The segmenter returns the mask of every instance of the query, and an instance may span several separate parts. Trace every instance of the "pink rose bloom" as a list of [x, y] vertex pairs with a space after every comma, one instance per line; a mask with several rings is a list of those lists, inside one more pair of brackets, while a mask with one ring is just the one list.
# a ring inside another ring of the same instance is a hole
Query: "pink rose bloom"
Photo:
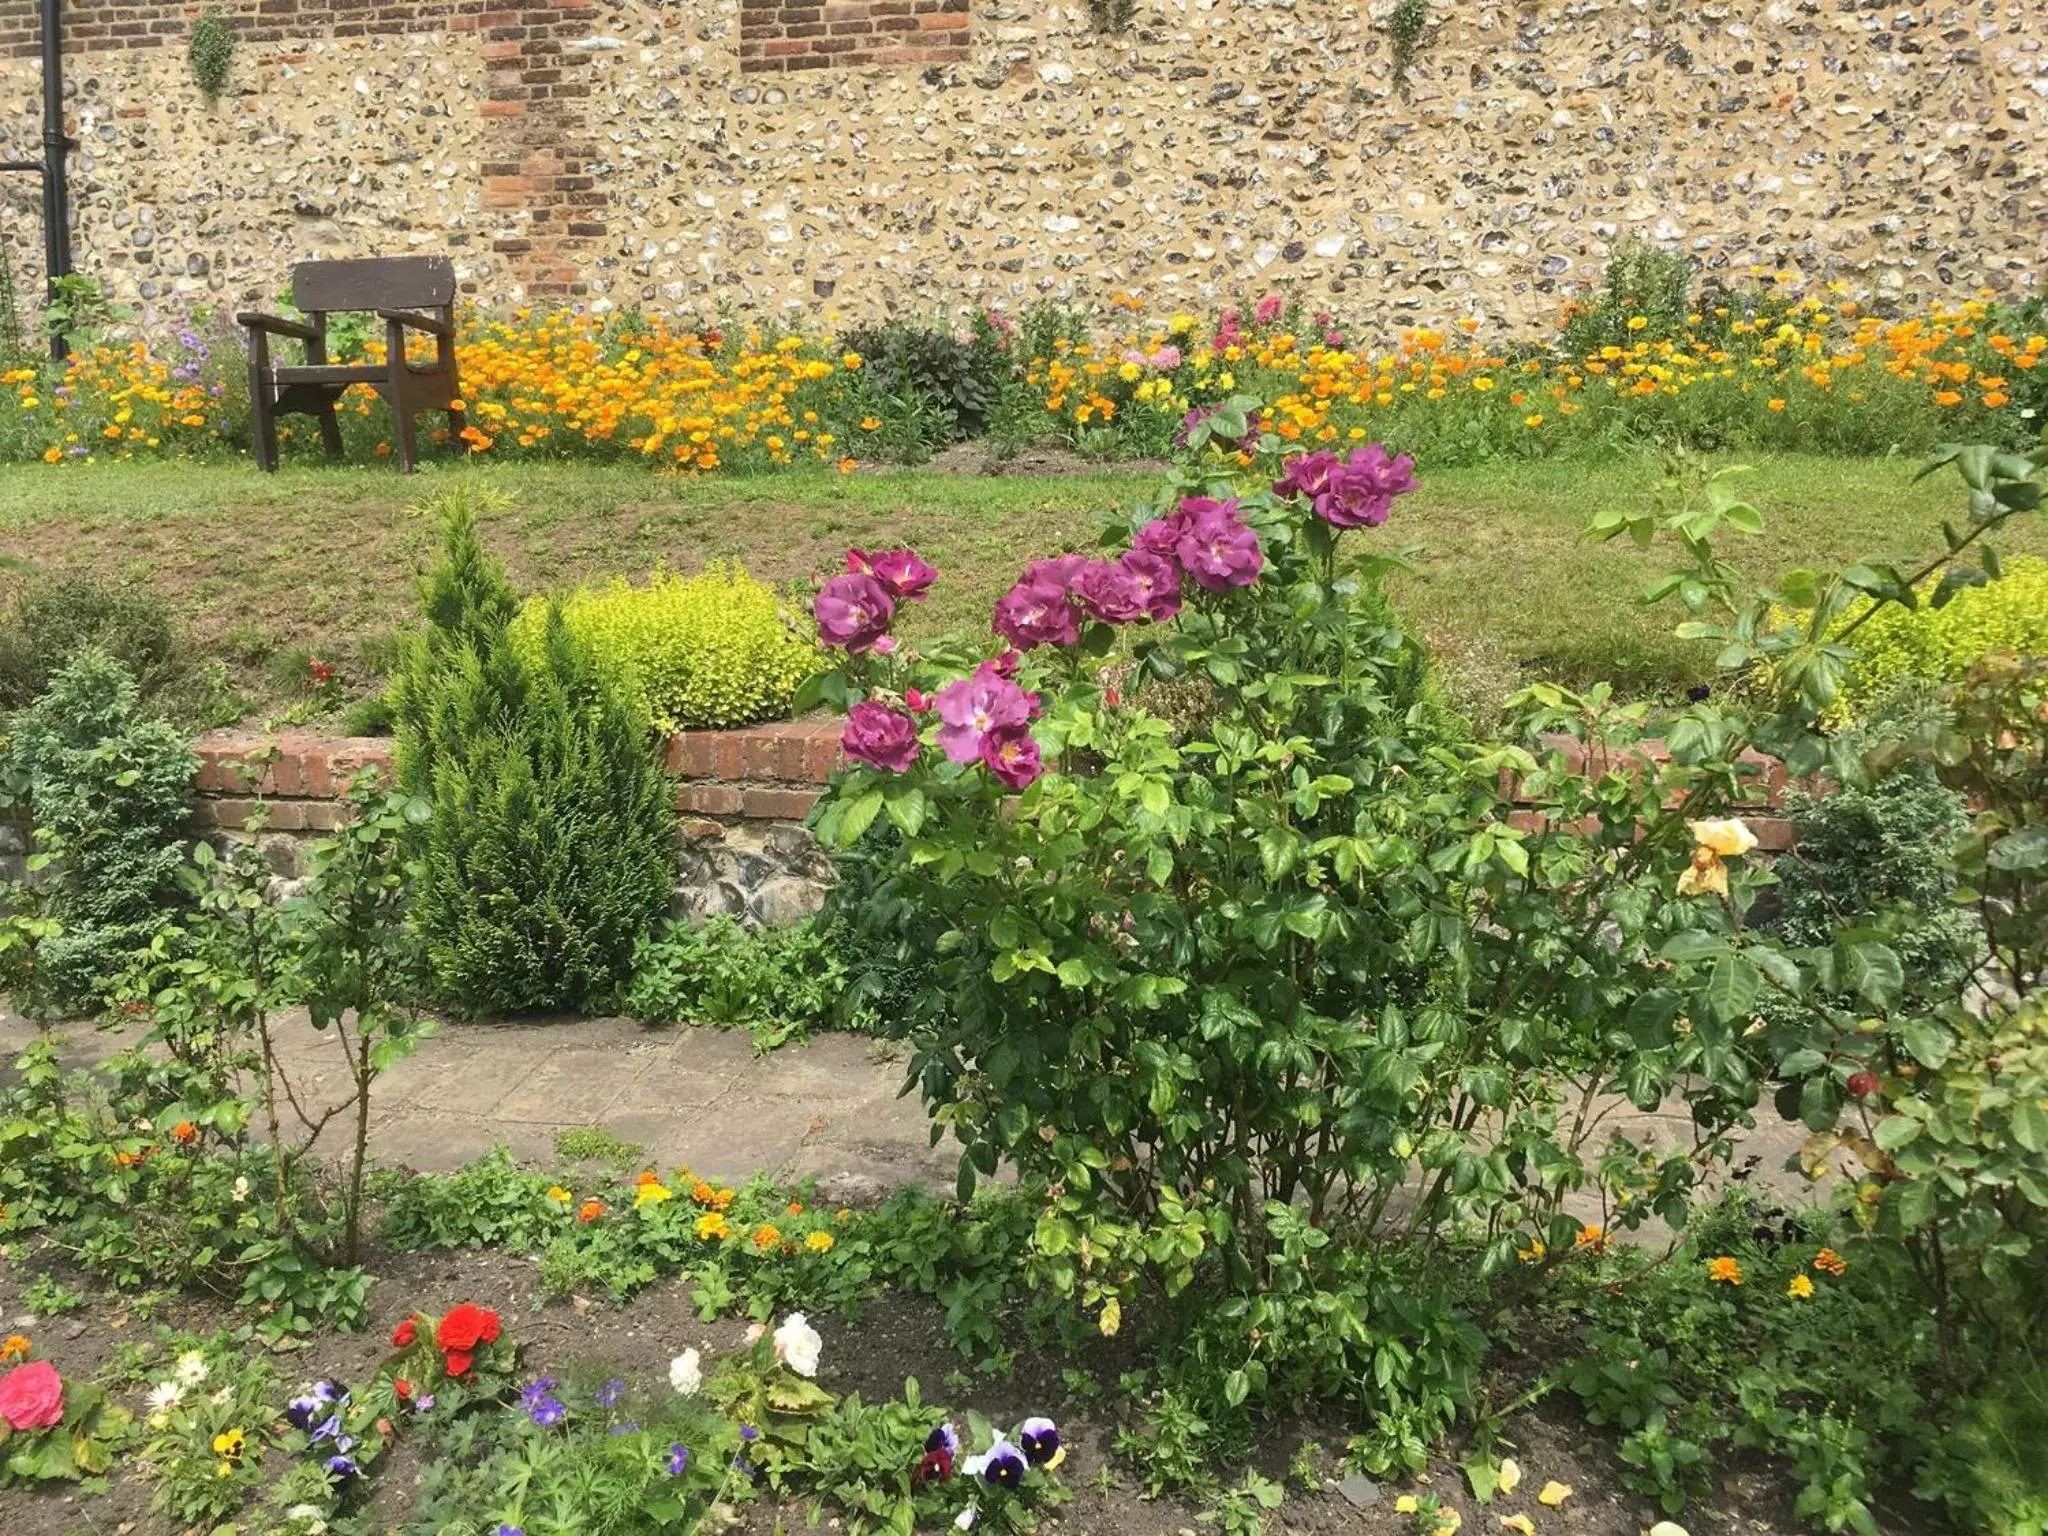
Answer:
[[1134, 549], [1124, 554], [1119, 563], [1135, 585], [1148, 617], [1159, 622], [1176, 616], [1181, 608], [1180, 569], [1172, 558], [1143, 549]]
[[1067, 553], [1059, 556], [1043, 558], [1029, 562], [1019, 581], [1026, 582], [1042, 582], [1071, 592], [1073, 581], [1088, 563], [1087, 557], [1076, 553]]
[[1315, 515], [1335, 528], [1374, 527], [1384, 524], [1390, 515], [1393, 500], [1416, 489], [1412, 460], [1408, 455], [1390, 456], [1382, 443], [1373, 443], [1353, 452], [1346, 460], [1329, 469], [1322, 486], [1313, 492]]
[[1255, 311], [1255, 322], [1261, 326], [1271, 325], [1281, 317], [1284, 307], [1284, 301], [1278, 293], [1266, 295], [1259, 303]]
[[1178, 513], [1147, 522], [1137, 532], [1133, 540], [1133, 549], [1175, 560], [1179, 541], [1185, 529], [1183, 517]]
[[1015, 677], [1021, 665], [1022, 657], [1018, 650], [1011, 648], [1005, 650], [988, 665], [998, 677], [1007, 679]]
[[866, 573], [849, 573], [829, 580], [818, 594], [814, 609], [821, 637], [827, 645], [843, 646], [854, 653], [867, 650], [886, 630], [894, 612], [894, 601], [879, 579]]
[[992, 666], [985, 663], [969, 676], [955, 681], [937, 692], [936, 709], [942, 723], [938, 742], [951, 762], [966, 764], [980, 759], [985, 738], [993, 731], [1006, 726], [1023, 727], [1030, 719], [1031, 705], [1023, 689], [998, 675]]
[[983, 737], [980, 748], [980, 759], [997, 779], [1010, 788], [1022, 790], [1042, 775], [1042, 759], [1040, 751], [1026, 724], [999, 726]]
[[1331, 472], [1342, 462], [1337, 454], [1328, 450], [1317, 450], [1294, 456], [1284, 467], [1282, 476], [1272, 487], [1275, 496], [1286, 498], [1304, 495], [1312, 498], [1321, 494], [1328, 482]]
[[63, 1416], [63, 1383], [55, 1367], [46, 1361], [33, 1361], [0, 1377], [0, 1417], [15, 1431], [48, 1429], [60, 1423]]
[[909, 549], [888, 550], [872, 553], [850, 548], [845, 556], [849, 573], [871, 575], [880, 582], [894, 600], [918, 600], [924, 596], [937, 577], [937, 571]]
[[851, 706], [842, 734], [841, 745], [847, 756], [893, 773], [905, 773], [916, 763], [919, 753], [916, 722], [912, 716], [873, 700], [866, 700]]
[[1253, 583], [1263, 567], [1263, 555], [1256, 534], [1239, 519], [1234, 501], [1215, 503], [1195, 517], [1181, 539], [1178, 551], [1181, 567], [1204, 589], [1216, 592]]
[[1095, 619], [1112, 624], [1130, 623], [1146, 615], [1145, 595], [1129, 571], [1119, 563], [1096, 561], [1085, 566], [1075, 579], [1074, 589], [1086, 612]]
[[[996, 602], [993, 618], [994, 631], [1020, 652], [1042, 645], [1071, 646], [1079, 641], [1078, 618], [1066, 586], [1047, 579], [1036, 579], [1028, 575]], [[1079, 557], [1075, 557], [1077, 564], [1086, 564]]]

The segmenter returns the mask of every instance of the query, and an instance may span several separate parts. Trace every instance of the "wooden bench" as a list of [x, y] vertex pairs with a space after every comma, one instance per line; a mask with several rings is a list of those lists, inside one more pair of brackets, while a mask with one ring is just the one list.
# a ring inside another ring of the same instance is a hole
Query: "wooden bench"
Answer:
[[[443, 256], [307, 261], [292, 268], [292, 303], [306, 315], [305, 323], [257, 312], [240, 312], [236, 320], [248, 330], [254, 455], [265, 472], [278, 468], [276, 417], [290, 413], [316, 416], [328, 458], [339, 458], [344, 450], [334, 404], [352, 386], [365, 383], [383, 395], [392, 412], [395, 449], [401, 471], [412, 472], [417, 462], [415, 417], [426, 410], [447, 409], [451, 433], [459, 437], [464, 425], [454, 348], [455, 273], [451, 262]], [[386, 357], [382, 363], [336, 364], [327, 356], [327, 315], [338, 312], [367, 312], [386, 321]], [[302, 365], [273, 363], [269, 349], [272, 336], [302, 340], [306, 354]], [[409, 330], [434, 337], [436, 355], [431, 363], [408, 362], [405, 343]]]

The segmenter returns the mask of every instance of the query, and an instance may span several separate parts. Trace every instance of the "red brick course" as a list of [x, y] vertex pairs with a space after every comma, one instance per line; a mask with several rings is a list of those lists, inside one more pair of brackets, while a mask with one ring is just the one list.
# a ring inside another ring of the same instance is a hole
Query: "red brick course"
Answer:
[[967, 0], [741, 0], [740, 63], [741, 73], [784, 73], [809, 69], [914, 66], [966, 61], [971, 57], [971, 26]]

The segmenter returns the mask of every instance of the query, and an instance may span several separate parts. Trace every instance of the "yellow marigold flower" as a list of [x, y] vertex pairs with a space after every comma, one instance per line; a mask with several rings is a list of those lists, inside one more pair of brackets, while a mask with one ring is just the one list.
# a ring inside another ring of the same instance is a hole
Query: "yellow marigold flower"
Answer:
[[694, 1229], [696, 1237], [701, 1241], [714, 1241], [731, 1237], [731, 1228], [726, 1218], [718, 1212], [706, 1212], [697, 1219]]
[[1822, 1248], [1812, 1262], [1812, 1267], [1816, 1270], [1838, 1277], [1847, 1271], [1846, 1261], [1833, 1248]]
[[1647, 328], [1648, 322], [1646, 317], [1638, 315], [1630, 317], [1627, 323], [1627, 329], [1632, 332], [1639, 332]]
[[1768, 409], [1774, 412], [1781, 412], [1786, 409], [1786, 401], [1779, 397], [1773, 397], [1767, 403]]
[[54, 464], [60, 462], [62, 458], [62, 451], [54, 445], [45, 450], [42, 456], [44, 462]]
[[1810, 1279], [1804, 1273], [1793, 1275], [1788, 1282], [1787, 1289], [1788, 1296], [1794, 1299], [1808, 1299], [1814, 1294], [1815, 1289]]
[[848, 371], [858, 371], [863, 365], [863, 359], [859, 353], [848, 351], [843, 354], [840, 361], [842, 368]]
[[634, 1204], [636, 1210], [667, 1201], [673, 1198], [671, 1191], [657, 1182], [649, 1181], [637, 1185]]
[[1524, 420], [1524, 427], [1532, 430], [1540, 427], [1543, 423], [1545, 418], [1541, 413], [1528, 415]]
[[830, 1252], [836, 1240], [828, 1231], [814, 1231], [805, 1238], [805, 1246], [809, 1251], [821, 1255]]
[[574, 1199], [571, 1191], [559, 1185], [550, 1187], [546, 1192], [546, 1198], [559, 1205], [567, 1205]]
[[735, 1192], [729, 1188], [721, 1188], [714, 1194], [711, 1203], [716, 1210], [722, 1212], [729, 1209], [735, 1198]]
[[1738, 1261], [1730, 1256], [1718, 1256], [1708, 1261], [1708, 1273], [1711, 1281], [1739, 1287], [1743, 1282], [1742, 1270]]
[[764, 1252], [774, 1247], [780, 1242], [781, 1234], [775, 1225], [764, 1223], [753, 1232], [751, 1240], [756, 1249]]

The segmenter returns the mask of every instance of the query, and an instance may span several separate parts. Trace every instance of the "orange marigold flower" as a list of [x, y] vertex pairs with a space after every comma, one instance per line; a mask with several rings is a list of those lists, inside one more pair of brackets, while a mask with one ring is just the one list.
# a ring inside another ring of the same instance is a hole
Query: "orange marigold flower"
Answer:
[[799, 1216], [803, 1214], [805, 1208], [801, 1201], [791, 1200], [786, 1207], [787, 1214], [794, 1216]]
[[28, 1355], [32, 1346], [28, 1336], [18, 1333], [11, 1333], [0, 1341], [0, 1362], [4, 1362], [22, 1359]]
[[1837, 1277], [1845, 1273], [1847, 1266], [1846, 1262], [1841, 1255], [1831, 1248], [1823, 1248], [1815, 1257], [1811, 1264], [1814, 1269]]
[[781, 1234], [774, 1225], [764, 1223], [753, 1232], [751, 1240], [757, 1250], [765, 1251], [776, 1246], [781, 1241]]
[[190, 1146], [199, 1139], [199, 1130], [192, 1122], [180, 1120], [171, 1130], [172, 1139], [182, 1145]]
[[1708, 1261], [1708, 1273], [1711, 1281], [1739, 1287], [1744, 1281], [1740, 1263], [1730, 1256], [1718, 1256]]
[[579, 1221], [586, 1224], [596, 1221], [604, 1214], [607, 1208], [602, 1200], [593, 1198], [585, 1201], [579, 1208], [577, 1214]]

